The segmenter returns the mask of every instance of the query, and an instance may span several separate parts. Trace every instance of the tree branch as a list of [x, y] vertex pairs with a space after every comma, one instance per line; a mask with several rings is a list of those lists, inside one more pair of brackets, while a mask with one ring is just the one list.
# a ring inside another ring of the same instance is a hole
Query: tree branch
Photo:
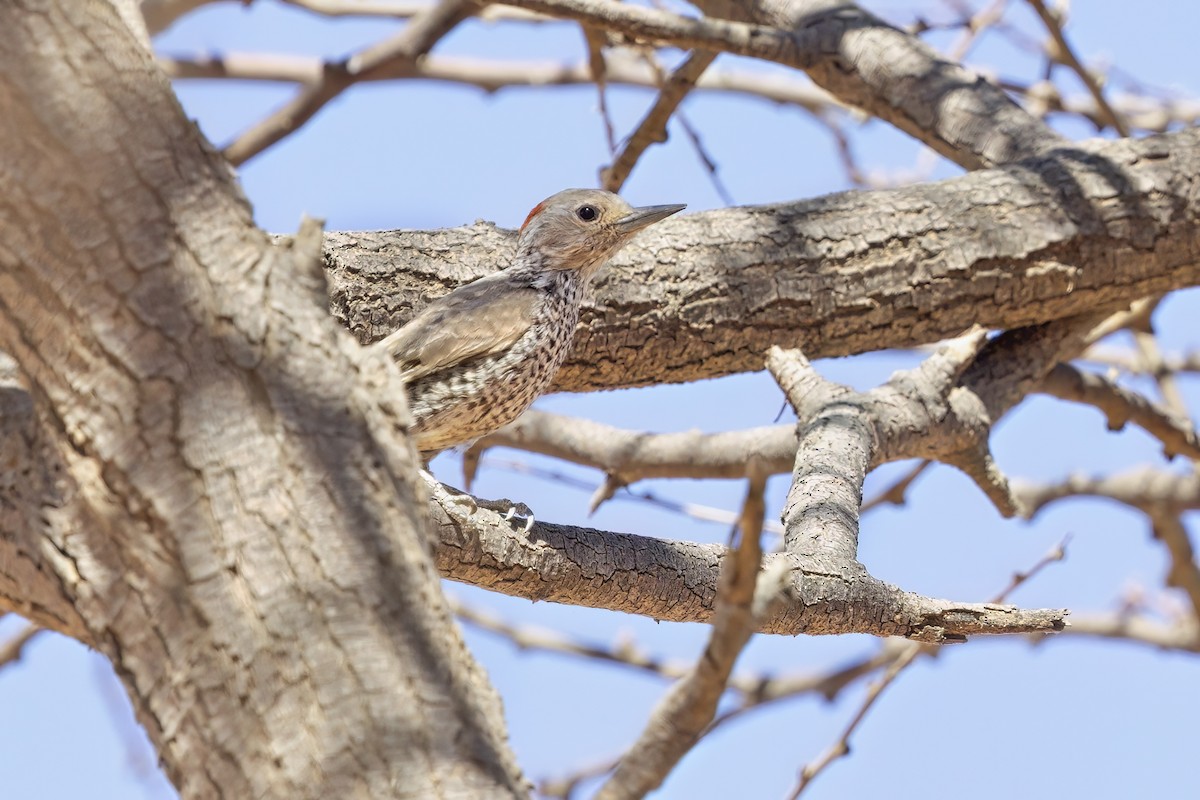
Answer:
[[675, 69], [664, 83], [654, 104], [627, 140], [620, 153], [611, 165], [601, 170], [600, 177], [602, 187], [609, 191], [619, 192], [641, 156], [652, 144], [665, 142], [667, 137], [667, 126], [671, 117], [687, 95], [696, 84], [718, 54], [706, 51], [697, 51], [688, 55], [684, 63]]
[[674, 684], [653, 710], [644, 730], [619, 761], [613, 774], [597, 793], [598, 800], [619, 800], [640, 798], [659, 787], [673, 768], [699, 740], [711, 722], [728, 683], [735, 662], [763, 618], [788, 583], [786, 563], [778, 562], [766, 571], [760, 571], [762, 556], [761, 541], [766, 475], [761, 469], [752, 467], [747, 495], [739, 522], [740, 542], [738, 548], [723, 559], [710, 636], [705, 650], [692, 669]]
[[1121, 137], [1128, 137], [1130, 132], [1124, 120], [1109, 104], [1094, 74], [1082, 64], [1066, 39], [1060, 14], [1049, 9], [1042, 0], [1027, 0], [1045, 26], [1052, 38], [1055, 46], [1053, 50], [1055, 58], [1073, 71], [1079, 78], [1091, 95], [1107, 124], [1112, 126]]
[[387, 72], [408, 67], [435, 46], [437, 42], [478, 7], [476, 0], [439, 0], [436, 4], [413, 17], [398, 35], [340, 63], [325, 65], [319, 77], [304, 87], [293, 100], [242, 134], [222, 151], [233, 165], [240, 165], [301, 127], [329, 102], [365, 76], [375, 72]]
[[[803, 348], [810, 357], [840, 356], [888, 347], [909, 347], [955, 336], [975, 323], [990, 328], [1011, 328], [1092, 311], [1115, 309], [1145, 296], [1200, 283], [1193, 252], [1200, 239], [1200, 196], [1193, 177], [1200, 173], [1200, 130], [1141, 140], [1105, 143], [1092, 152], [1065, 149], [1045, 158], [932, 184], [885, 191], [843, 194], [797, 203], [706, 212], [666, 222], [632, 243], [597, 280], [598, 307], [586, 309], [572, 355], [556, 379], [556, 390], [578, 391], [694, 380], [761, 368], [761, 355], [771, 344]], [[334, 312], [364, 343], [387, 335], [432, 298], [508, 263], [513, 234], [485, 225], [439, 231], [329, 234], [325, 242]]]
[[1098, 374], [1083, 371], [1066, 364], [1059, 364], [1047, 376], [1038, 391], [1066, 400], [1093, 405], [1106, 415], [1110, 430], [1119, 430], [1131, 421], [1162, 442], [1165, 455], [1169, 458], [1180, 455], [1200, 460], [1200, 440], [1190, 420], [1179, 417], [1167, 409], [1130, 390], [1124, 388]]
[[[436, 563], [445, 577], [514, 596], [628, 612], [662, 620], [703, 623], [711, 620], [725, 547], [539, 522], [527, 534], [497, 512], [481, 507], [469, 514], [453, 493], [441, 486], [433, 490], [432, 514], [439, 541]], [[1064, 610], [1023, 610], [991, 604], [958, 603], [913, 595], [878, 582], [841, 582], [804, 576], [795, 579], [792, 589], [762, 622], [760, 632], [793, 635], [855, 632], [923, 638], [959, 638], [967, 635], [1061, 630], [1066, 624]], [[789, 556], [779, 555], [766, 558], [768, 569], [774, 561]]]
[[[756, 3], [752, 9], [722, 0], [697, 3], [710, 17], [693, 19], [651, 9], [600, 0], [511, 0], [510, 4], [552, 16], [577, 20], [655, 44], [730, 53], [767, 60], [806, 71], [835, 96], [891, 123], [957, 163], [973, 168], [1003, 163], [1038, 154], [1064, 142], [1057, 135], [968, 70], [944, 60], [919, 41], [848, 3]], [[750, 25], [725, 19], [745, 19], [750, 14], [761, 24]], [[862, 74], [872, 74], [877, 82], [864, 82]], [[897, 62], [905, 64], [905, 70], [894, 69]], [[985, 120], [987, 136], [980, 134]]]

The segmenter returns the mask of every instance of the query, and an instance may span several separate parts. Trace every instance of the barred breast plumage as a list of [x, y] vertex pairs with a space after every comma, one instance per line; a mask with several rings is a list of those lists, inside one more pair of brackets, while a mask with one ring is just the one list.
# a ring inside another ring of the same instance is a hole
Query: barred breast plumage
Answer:
[[408, 384], [409, 402], [415, 421], [410, 431], [419, 450], [425, 455], [473, 441], [516, 419], [547, 389], [569, 353], [590, 278], [639, 230], [683, 209], [682, 205], [632, 208], [616, 195], [598, 190], [571, 189], [552, 196], [533, 208], [521, 229], [511, 266], [459, 288], [422, 309], [412, 320], [380, 343], [395, 358]]

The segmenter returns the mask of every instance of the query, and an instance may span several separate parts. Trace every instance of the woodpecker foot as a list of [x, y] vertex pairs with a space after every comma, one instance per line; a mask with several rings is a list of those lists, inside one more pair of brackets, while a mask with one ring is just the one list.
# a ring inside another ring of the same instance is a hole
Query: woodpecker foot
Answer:
[[431, 492], [442, 501], [465, 507], [465, 516], [471, 517], [481, 508], [502, 514], [505, 521], [511, 522], [516, 521], [523, 523], [523, 532], [528, 533], [533, 527], [535, 520], [532, 510], [524, 503], [505, 499], [491, 500], [482, 500], [438, 481], [432, 474], [424, 470], [420, 470], [421, 478], [429, 484]]
[[528, 533], [533, 527], [535, 520], [532, 510], [525, 503], [506, 499], [477, 501], [479, 506], [503, 514], [505, 521], [511, 522], [518, 521], [523, 522], [523, 532]]
[[506, 519], [511, 520], [519, 513], [524, 520], [523, 533], [529, 533], [533, 527], [535, 522], [535, 518], [531, 509], [525, 503], [518, 503], [510, 508], [506, 515]]

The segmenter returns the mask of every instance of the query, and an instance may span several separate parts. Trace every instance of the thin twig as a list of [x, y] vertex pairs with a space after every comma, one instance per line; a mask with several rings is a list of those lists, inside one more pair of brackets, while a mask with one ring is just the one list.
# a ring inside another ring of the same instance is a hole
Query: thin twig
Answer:
[[1095, 75], [1082, 64], [1067, 41], [1062, 25], [1062, 21], [1058, 14], [1048, 9], [1043, 0], [1027, 0], [1044, 24], [1055, 43], [1053, 57], [1076, 73], [1094, 99], [1107, 122], [1123, 137], [1128, 137], [1130, 133], [1127, 125], [1120, 115], [1109, 104]]
[[411, 66], [461, 21], [480, 7], [476, 0], [442, 0], [438, 4], [413, 17], [399, 34], [339, 63], [327, 63], [318, 78], [304, 87], [289, 103], [250, 128], [224, 149], [223, 153], [232, 164], [239, 165], [292, 133], [304, 124], [329, 102], [348, 88], [376, 71], [394, 70], [401, 66]]
[[667, 124], [685, 97], [693, 89], [703, 73], [715, 59], [717, 54], [709, 51], [694, 51], [671, 74], [663, 84], [656, 101], [627, 140], [621, 151], [609, 166], [603, 169], [600, 174], [602, 186], [609, 191], [619, 192], [641, 156], [652, 144], [665, 142], [667, 138]]
[[[819, 757], [802, 768], [790, 799], [794, 800], [802, 794], [819, 774], [833, 763], [850, 752], [850, 739], [881, 695], [918, 656], [925, 655], [933, 656], [940, 652], [939, 646], [912, 642], [905, 642], [896, 646], [895, 655], [883, 676], [869, 686], [863, 701], [836, 741]], [[1065, 558], [1066, 547], [1071, 539], [1067, 536], [1032, 566], [1023, 572], [1015, 573], [1009, 585], [991, 601], [997, 603], [1004, 602], [1011, 592], [1038, 574], [1049, 565], [1060, 562]]]
[[597, 793], [598, 800], [615, 800], [619, 798], [640, 798], [660, 785], [666, 776], [699, 739], [712, 720], [737, 658], [752, 635], [758, 620], [774, 602], [782, 587], [785, 571], [774, 568], [760, 573], [762, 551], [759, 539], [764, 511], [765, 471], [758, 469], [751, 474], [740, 523], [740, 545], [724, 559], [710, 638], [704, 652], [692, 669], [671, 688], [655, 708], [638, 740], [628, 749], [610, 778]]
[[1015, 590], [1033, 578], [1050, 565], [1061, 562], [1065, 560], [1067, 549], [1073, 537], [1068, 532], [1059, 543], [1028, 569], [1014, 573], [1008, 586], [999, 592], [992, 598], [991, 603], [1005, 603]]
[[687, 136], [702, 164], [705, 168], [710, 180], [723, 203], [729, 206], [735, 205], [735, 201], [720, 177], [718, 165], [708, 152], [704, 145], [698, 130], [694, 127], [683, 113], [679, 112], [676, 116], [682, 129]]
[[901, 506], [905, 505], [907, 490], [934, 462], [927, 460], [922, 460], [887, 488], [862, 504], [860, 514], [865, 514], [877, 507], [886, 504]]
[[0, 645], [0, 668], [17, 661], [21, 658], [24, 648], [32, 639], [46, 630], [34, 624], [29, 624], [18, 633]]
[[606, 141], [610, 155], [615, 154], [617, 149], [614, 125], [610, 113], [607, 100], [607, 67], [605, 54], [607, 35], [602, 29], [586, 25], [580, 25], [586, 45], [589, 73], [597, 91], [598, 108], [604, 128]]
[[913, 642], [907, 642], [898, 656], [890, 665], [882, 677], [869, 686], [864, 701], [859, 708], [836, 742], [815, 761], [805, 765], [800, 772], [797, 784], [790, 796], [791, 800], [796, 800], [812, 782], [815, 777], [832, 763], [849, 753], [849, 740], [882, 693], [893, 683], [896, 678], [928, 646]]
[[[651, 491], [635, 491], [624, 486], [624, 492], [614, 492], [611, 499], [643, 503], [702, 522], [729, 525], [735, 524], [739, 518], [737, 514], [728, 510], [706, 505], [675, 500], [663, 497]], [[577, 489], [589, 491], [595, 496], [604, 486], [597, 487], [593, 482], [575, 477], [558, 470], [537, 467], [527, 462], [513, 459], [502, 459], [489, 456], [480, 460], [480, 465], [529, 476]], [[763, 531], [780, 536], [783, 531], [782, 524], [773, 520], [764, 520]]]

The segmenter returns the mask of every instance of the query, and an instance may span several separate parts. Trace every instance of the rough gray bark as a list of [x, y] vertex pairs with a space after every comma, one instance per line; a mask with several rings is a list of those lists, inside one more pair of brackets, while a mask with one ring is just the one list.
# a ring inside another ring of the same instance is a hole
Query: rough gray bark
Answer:
[[814, 82], [844, 102], [890, 123], [967, 169], [1005, 164], [1040, 154], [1066, 142], [1040, 121], [1018, 106], [1000, 89], [966, 67], [946, 60], [919, 39], [900, 31], [854, 3], [843, 0], [757, 0], [747, 3], [728, 0], [700, 0], [695, 4], [708, 16], [758, 23], [787, 30], [810, 47], [804, 70]]
[[[1007, 167], [890, 191], [844, 193], [790, 204], [717, 210], [666, 221], [637, 239], [596, 278], [596, 304], [584, 313], [572, 355], [555, 382], [557, 390], [581, 391], [694, 380], [760, 368], [771, 344], [802, 349], [811, 358], [921, 345], [956, 335], [976, 323], [990, 328], [1012, 328], [1121, 306], [1148, 295], [1199, 283], [1200, 206], [1194, 177], [1200, 173], [1200, 132], [1190, 130], [1163, 136], [1064, 149]], [[454, 230], [327, 234], [325, 248], [335, 314], [365, 343], [391, 332], [431, 298], [508, 262], [514, 234], [483, 223]]]
[[[182, 118], [161, 77], [125, 29], [99, 4], [0, 11], [0, 177], [0, 345], [18, 357], [30, 394], [0, 375], [0, 447], [6, 459], [0, 507], [0, 604], [97, 647], [112, 658], [173, 779], [186, 796], [503, 796], [524, 788], [504, 742], [498, 704], [451, 625], [432, 569], [411, 453], [403, 441], [404, 413], [380, 399], [402, 396], [387, 368], [364, 358], [325, 318], [315, 233], [275, 251], [255, 229], [223, 165]], [[1028, 160], [940, 184], [695, 215], [645, 237], [608, 274], [558, 388], [581, 390], [688, 380], [759, 368], [769, 345], [802, 346], [811, 357], [927, 343], [979, 323], [1004, 329], [1119, 306], [1146, 294], [1197, 284], [1195, 179], [1200, 163], [1200, 133], [1080, 148], [1066, 146], [996, 90], [850, 5], [764, 1], [728, 7], [758, 22], [802, 28], [789, 57], [842, 99], [875, 112], [967, 167]], [[710, 621], [724, 548], [546, 524], [522, 535], [485, 510], [467, 518], [440, 497], [434, 505], [440, 569], [450, 577], [526, 597], [593, 605], [666, 619]], [[479, 225], [450, 231], [328, 235], [324, 251], [338, 312], [363, 342], [380, 337], [434, 296], [506, 262], [510, 235]], [[933, 640], [979, 633], [1058, 630], [1064, 613], [932, 600], [831, 568], [831, 575], [802, 575], [761, 629], [781, 633], [865, 632]], [[1066, 350], [1032, 332], [1023, 359], [1038, 364], [1027, 376], [993, 360], [966, 376], [993, 418], [1019, 399]]]
[[228, 169], [185, 118], [154, 61], [108, 4], [31, 2], [0, 7], [0, 173], [5, 189], [0, 215], [0, 345], [18, 362], [34, 403], [6, 406], [5, 435], [23, 413], [36, 413], [35, 434], [21, 431], [32, 457], [16, 471], [17, 488], [0, 508], [0, 602], [100, 649], [111, 659], [172, 780], [184, 797], [484, 797], [521, 795], [526, 790], [506, 743], [498, 698], [466, 650], [448, 612], [431, 558], [414, 455], [403, 434], [408, 411], [380, 400], [403, 396], [394, 368], [363, 353], [328, 315], [315, 225], [288, 247], [274, 247], [255, 225]]
[[[712, 619], [722, 561], [730, 551], [723, 545], [674, 540], [657, 535], [630, 534], [539, 522], [529, 534], [503, 520], [500, 513], [481, 508], [469, 515], [443, 489], [434, 495], [433, 518], [440, 541], [436, 563], [446, 577], [517, 597], [608, 609], [679, 622], [708, 622]], [[791, 578], [792, 586], [761, 620], [758, 631], [776, 634], [832, 634], [852, 632], [930, 640], [1001, 633], [1054, 632], [1066, 626], [1066, 612], [1061, 609], [1028, 610], [993, 604], [963, 603], [919, 596], [876, 581], [857, 581], [853, 575], [811, 576], [795, 571]], [[768, 570], [785, 555], [773, 555], [763, 561]]]

